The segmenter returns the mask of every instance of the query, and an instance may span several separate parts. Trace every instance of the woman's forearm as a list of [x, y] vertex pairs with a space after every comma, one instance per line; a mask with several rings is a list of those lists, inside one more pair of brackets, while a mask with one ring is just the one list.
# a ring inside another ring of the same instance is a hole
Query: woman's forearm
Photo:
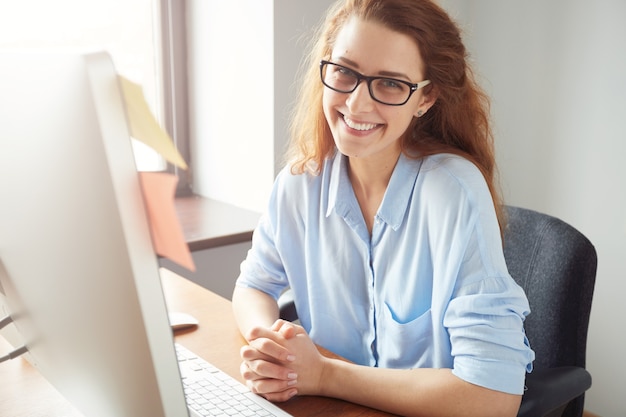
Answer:
[[402, 370], [375, 368], [356, 365], [335, 359], [325, 360], [320, 395], [338, 398], [401, 415], [408, 416], [492, 416], [516, 416], [521, 400], [520, 396], [495, 391], [468, 383], [453, 375], [450, 369], [424, 369]]
[[241, 287], [236, 287], [233, 293], [232, 304], [235, 317], [239, 328], [245, 338], [251, 329], [255, 327], [269, 327], [279, 318], [279, 310], [276, 301], [269, 295], [256, 289]]

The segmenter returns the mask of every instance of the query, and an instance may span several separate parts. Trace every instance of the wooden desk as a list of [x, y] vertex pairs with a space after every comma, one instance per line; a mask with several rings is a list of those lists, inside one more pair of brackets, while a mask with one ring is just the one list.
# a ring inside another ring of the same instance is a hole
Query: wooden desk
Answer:
[[[40, 375], [38, 371], [34, 368], [23, 358], [17, 358], [0, 364], [0, 416], [7, 417], [84, 417]], [[10, 351], [11, 347], [1, 335], [0, 337], [0, 351], [2, 355]]]
[[[170, 310], [188, 313], [196, 317], [200, 322], [198, 329], [177, 332], [175, 340], [241, 381], [239, 374], [239, 348], [244, 344], [244, 340], [238, 332], [229, 301], [163, 268], [162, 279], [165, 296]], [[22, 357], [0, 364], [0, 416], [15, 417], [82, 417], [79, 413], [31, 366]], [[391, 416], [388, 414], [339, 400], [320, 397], [297, 397], [278, 405], [294, 416], [357, 416], [361, 417], [376, 416]], [[0, 336], [0, 354], [10, 350], [8, 343]]]

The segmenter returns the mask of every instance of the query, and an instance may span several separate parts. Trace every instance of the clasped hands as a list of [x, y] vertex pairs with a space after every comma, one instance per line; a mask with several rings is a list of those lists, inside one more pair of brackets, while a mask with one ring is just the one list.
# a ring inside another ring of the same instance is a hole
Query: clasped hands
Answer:
[[317, 348], [305, 330], [301, 326], [282, 320], [277, 320], [270, 328], [254, 327], [244, 336], [248, 343], [242, 347], [240, 353], [243, 360], [240, 369], [242, 375], [251, 391], [262, 396], [271, 401], [278, 402], [286, 401], [296, 395], [316, 395], [320, 393], [321, 383], [327, 359], [321, 355]]

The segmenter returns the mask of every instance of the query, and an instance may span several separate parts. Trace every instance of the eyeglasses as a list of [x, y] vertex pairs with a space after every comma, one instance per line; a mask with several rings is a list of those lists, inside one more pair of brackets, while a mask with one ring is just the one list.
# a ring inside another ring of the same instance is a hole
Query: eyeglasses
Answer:
[[342, 93], [352, 93], [364, 79], [367, 82], [370, 95], [373, 100], [386, 105], [399, 106], [405, 104], [414, 92], [423, 87], [431, 83], [429, 79], [415, 84], [402, 80], [384, 77], [372, 77], [363, 75], [349, 68], [323, 59], [320, 63], [320, 72], [322, 83], [327, 87], [335, 91]]

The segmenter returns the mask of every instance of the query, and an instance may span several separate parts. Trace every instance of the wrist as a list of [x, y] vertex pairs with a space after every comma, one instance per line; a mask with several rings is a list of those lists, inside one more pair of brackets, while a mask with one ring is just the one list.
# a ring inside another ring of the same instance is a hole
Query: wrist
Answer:
[[318, 384], [318, 390], [321, 396], [334, 397], [335, 385], [339, 383], [337, 376], [341, 374], [339, 369], [344, 363], [341, 359], [330, 358], [323, 356], [321, 363], [321, 367], [320, 376]]

